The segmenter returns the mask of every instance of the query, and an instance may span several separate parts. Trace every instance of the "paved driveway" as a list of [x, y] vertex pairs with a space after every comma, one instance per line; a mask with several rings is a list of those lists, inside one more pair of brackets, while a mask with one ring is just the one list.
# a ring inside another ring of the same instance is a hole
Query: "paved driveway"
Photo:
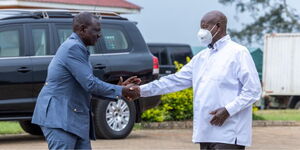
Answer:
[[[121, 140], [101, 140], [93, 141], [92, 144], [93, 149], [110, 150], [136, 150], [140, 149], [147, 150], [198, 150], [200, 145], [191, 143], [192, 129], [185, 129], [177, 130], [179, 129], [167, 130], [161, 129], [159, 130], [137, 130], [133, 131], [129, 137], [125, 139]], [[276, 150], [289, 149], [300, 150], [300, 127], [255, 127], [253, 130], [253, 146], [247, 149]], [[22, 135], [18, 135], [0, 136], [0, 149], [47, 149], [46, 143], [42, 138], [29, 135], [26, 134]]]

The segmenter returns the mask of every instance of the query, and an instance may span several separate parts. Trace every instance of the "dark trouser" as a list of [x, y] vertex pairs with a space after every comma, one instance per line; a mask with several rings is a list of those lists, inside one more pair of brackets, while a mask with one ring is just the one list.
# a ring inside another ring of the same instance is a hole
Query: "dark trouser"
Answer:
[[224, 150], [228, 149], [227, 150], [231, 149], [238, 150], [245, 150], [245, 146], [237, 145], [233, 144], [217, 143], [200, 143], [200, 150], [221, 150], [226, 149]]
[[41, 128], [46, 139], [48, 144], [48, 148], [51, 150], [55, 150], [57, 149], [61, 150], [80, 149], [91, 149], [91, 146], [90, 139], [83, 139], [74, 134], [67, 132], [61, 129], [56, 128], [52, 128], [42, 127]]

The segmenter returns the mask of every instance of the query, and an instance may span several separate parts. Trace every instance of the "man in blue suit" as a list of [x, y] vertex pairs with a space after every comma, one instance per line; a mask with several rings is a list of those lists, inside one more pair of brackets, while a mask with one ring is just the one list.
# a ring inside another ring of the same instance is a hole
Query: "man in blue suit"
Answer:
[[[73, 29], [74, 33], [59, 47], [56, 54], [49, 65], [47, 78], [45, 84], [40, 93], [37, 100], [32, 120], [31, 122], [40, 126], [48, 143], [48, 149], [91, 149], [90, 139], [95, 139], [95, 136], [93, 128], [90, 105], [91, 94], [107, 97], [108, 98], [117, 99], [122, 96], [131, 99], [139, 96], [137, 92], [133, 91], [127, 86], [123, 86], [115, 85], [103, 82], [93, 75], [93, 70], [89, 60], [90, 53], [86, 47], [95, 44], [100, 36], [101, 27], [99, 19], [91, 14], [92, 13], [83, 12], [74, 17], [73, 22]], [[136, 78], [130, 80], [124, 82], [140, 82], [140, 79]]]

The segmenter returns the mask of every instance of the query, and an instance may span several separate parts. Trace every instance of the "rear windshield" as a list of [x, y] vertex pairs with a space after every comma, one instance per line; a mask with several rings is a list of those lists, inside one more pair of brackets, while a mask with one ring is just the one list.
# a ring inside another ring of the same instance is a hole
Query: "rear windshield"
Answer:
[[185, 47], [181, 46], [182, 47], [169, 47], [170, 50], [169, 50], [171, 54], [171, 60], [173, 65], [175, 60], [176, 61], [182, 64], [186, 64], [187, 62], [186, 58], [188, 58], [186, 57], [192, 58], [193, 55], [192, 54], [191, 48], [186, 46]]
[[149, 48], [152, 54], [158, 58], [159, 60], [159, 64], [162, 65], [169, 65], [168, 60], [167, 49], [165, 47], [153, 46], [149, 46]]

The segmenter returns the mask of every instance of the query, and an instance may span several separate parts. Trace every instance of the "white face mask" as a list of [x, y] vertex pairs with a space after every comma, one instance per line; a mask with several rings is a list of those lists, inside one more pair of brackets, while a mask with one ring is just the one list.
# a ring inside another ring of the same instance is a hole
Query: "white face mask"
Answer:
[[215, 27], [216, 26], [215, 24], [211, 30], [209, 30], [200, 28], [199, 32], [198, 32], [197, 36], [200, 42], [201, 46], [204, 46], [205, 47], [212, 43], [212, 40], [214, 37], [218, 32], [217, 32], [212, 36], [211, 32]]

